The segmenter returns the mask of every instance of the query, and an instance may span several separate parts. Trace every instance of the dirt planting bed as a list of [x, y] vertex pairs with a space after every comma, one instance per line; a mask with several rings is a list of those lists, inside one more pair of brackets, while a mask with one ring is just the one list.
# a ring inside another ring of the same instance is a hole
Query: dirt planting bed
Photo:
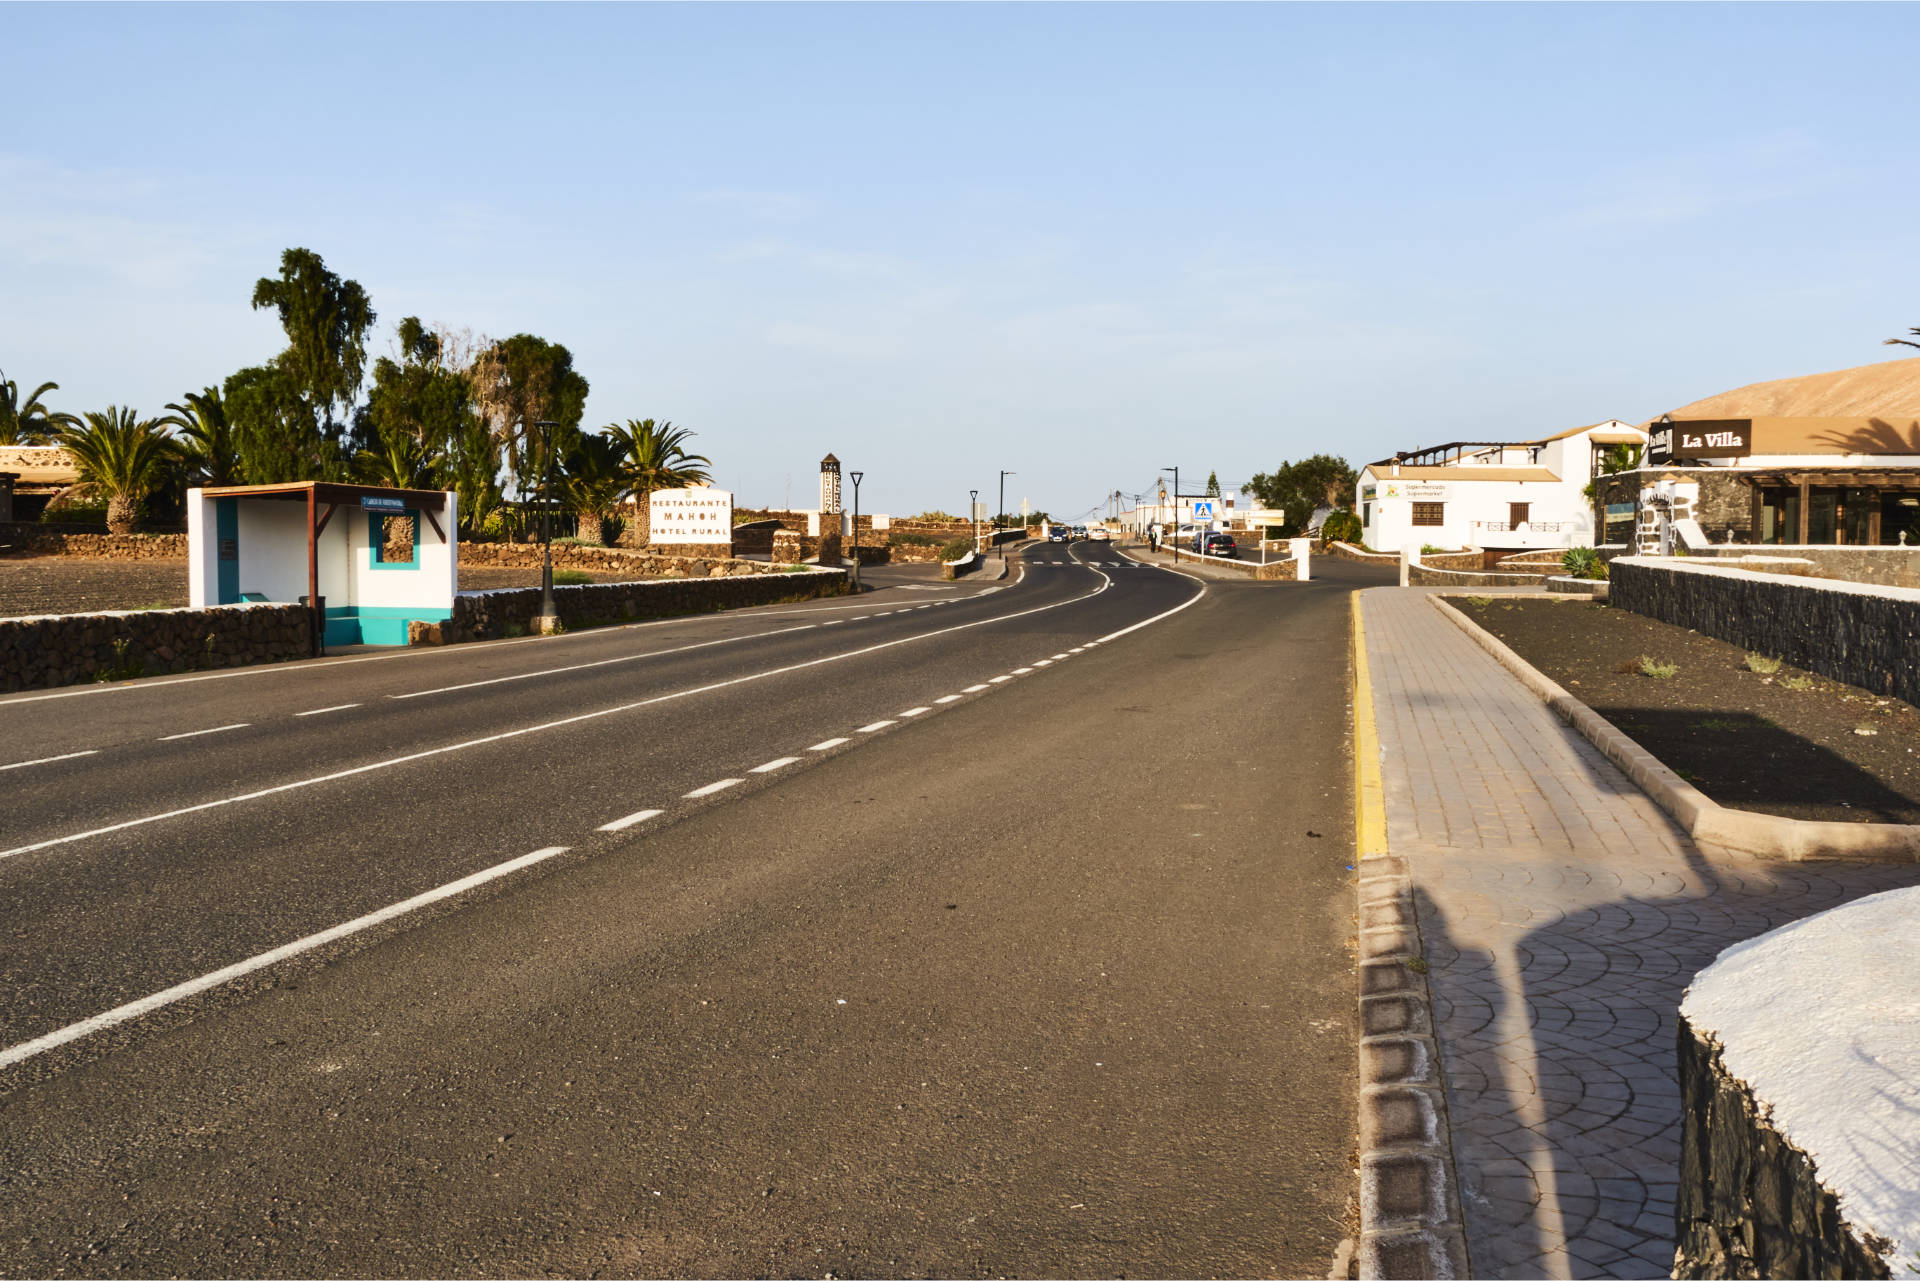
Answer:
[[1715, 800], [1731, 807], [1808, 820], [1920, 823], [1920, 708], [1782, 665], [1772, 672], [1753, 671], [1746, 650], [1607, 605], [1574, 601], [1448, 596], [1451, 603]]

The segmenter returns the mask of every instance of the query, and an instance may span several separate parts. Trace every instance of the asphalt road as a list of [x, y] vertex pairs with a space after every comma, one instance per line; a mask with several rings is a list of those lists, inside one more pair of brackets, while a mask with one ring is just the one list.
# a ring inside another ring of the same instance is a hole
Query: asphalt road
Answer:
[[[504, 642], [0, 699], [10, 801], [0, 825], [0, 1264], [9, 1274], [1323, 1274], [1351, 1191], [1353, 1057], [1345, 591], [1368, 570], [1343, 565], [1308, 586], [1200, 583], [1081, 543], [999, 585], [897, 583], [867, 597]], [[1222, 733], [1253, 760], [1234, 772], [1195, 769], [1197, 746]]]

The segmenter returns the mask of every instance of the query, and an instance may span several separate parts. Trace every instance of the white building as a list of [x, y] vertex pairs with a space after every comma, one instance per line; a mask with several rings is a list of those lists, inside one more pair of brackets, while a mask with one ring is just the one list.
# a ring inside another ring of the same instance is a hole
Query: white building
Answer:
[[1505, 551], [1595, 545], [1594, 503], [1585, 491], [1600, 471], [1605, 452], [1618, 445], [1645, 446], [1646, 432], [1618, 420], [1609, 420], [1531, 442], [1454, 442], [1367, 465], [1358, 477], [1358, 500], [1366, 547], [1388, 553], [1409, 545]]

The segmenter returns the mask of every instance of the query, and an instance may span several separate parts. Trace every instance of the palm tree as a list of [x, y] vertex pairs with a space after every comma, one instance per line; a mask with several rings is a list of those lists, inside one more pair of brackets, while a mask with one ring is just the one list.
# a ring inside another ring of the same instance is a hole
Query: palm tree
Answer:
[[563, 459], [562, 495], [578, 519], [578, 537], [591, 544], [604, 546], [604, 520], [617, 506], [629, 487], [626, 467], [627, 447], [622, 437], [609, 435], [582, 435]]
[[132, 532], [141, 501], [164, 480], [168, 465], [178, 457], [179, 443], [164, 429], [183, 424], [174, 417], [141, 419], [134, 409], [109, 406], [105, 412], [86, 412], [83, 425], [65, 427], [57, 440], [73, 457], [79, 476], [79, 488], [107, 499], [107, 525], [110, 533], [123, 534]]
[[440, 459], [412, 436], [401, 431], [380, 437], [372, 447], [360, 451], [353, 460], [353, 474], [360, 483], [407, 489], [424, 489], [436, 487], [435, 475]]
[[191, 470], [191, 483], [204, 486], [225, 486], [240, 483], [242, 470], [237, 437], [228, 420], [220, 387], [208, 386], [202, 392], [186, 394], [181, 402], [171, 402], [166, 406], [181, 425], [181, 451]]
[[657, 424], [649, 419], [627, 421], [625, 425], [611, 424], [604, 430], [624, 447], [626, 483], [635, 500], [637, 517], [642, 532], [650, 537], [648, 497], [653, 490], [710, 482], [711, 461], [704, 456], [686, 453], [685, 446], [694, 434], [690, 429], [675, 428], [670, 421]]
[[44, 394], [58, 389], [58, 384], [50, 381], [40, 384], [21, 404], [18, 385], [13, 380], [0, 380], [0, 445], [28, 445], [42, 443], [58, 432], [77, 425], [79, 420], [69, 413], [50, 411], [41, 399]]

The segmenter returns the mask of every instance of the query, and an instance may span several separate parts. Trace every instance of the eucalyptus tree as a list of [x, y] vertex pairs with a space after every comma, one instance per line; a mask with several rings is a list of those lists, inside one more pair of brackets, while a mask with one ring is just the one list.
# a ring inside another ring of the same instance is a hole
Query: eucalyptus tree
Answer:
[[260, 484], [305, 480], [336, 480], [345, 475], [339, 443], [327, 439], [291, 376], [274, 363], [241, 369], [225, 380], [221, 396], [242, 472], [249, 483]]
[[19, 398], [20, 387], [12, 380], [0, 378], [0, 445], [28, 445], [44, 443], [61, 430], [77, 424], [79, 420], [72, 414], [51, 410], [41, 399], [48, 392], [58, 390], [60, 385], [50, 381], [42, 383], [29, 394], [23, 404]]
[[107, 527], [112, 534], [132, 533], [142, 501], [166, 480], [169, 469], [178, 459], [179, 445], [166, 429], [183, 424], [172, 416], [142, 419], [135, 409], [110, 406], [103, 412], [86, 412], [83, 422], [62, 429], [57, 440], [73, 457], [79, 478], [77, 488], [107, 500]]
[[238, 440], [228, 415], [221, 389], [217, 386], [209, 386], [197, 393], [187, 393], [180, 402], [169, 402], [166, 407], [180, 425], [180, 451], [188, 466], [190, 484], [204, 486], [226, 486], [241, 483], [243, 472]]
[[354, 456], [352, 468], [353, 478], [361, 483], [407, 489], [426, 489], [436, 487], [440, 455], [414, 438], [402, 433], [380, 436], [375, 443]]
[[604, 430], [624, 447], [627, 486], [634, 496], [637, 519], [645, 541], [650, 539], [649, 495], [656, 489], [677, 488], [711, 481], [711, 459], [687, 452], [686, 446], [695, 433], [688, 429], [674, 427], [670, 421], [657, 423], [649, 418], [610, 425]]
[[578, 520], [578, 536], [593, 545], [603, 545], [605, 541], [605, 519], [614, 513], [628, 489], [626, 444], [618, 436], [603, 434], [580, 434], [564, 457], [563, 497]]
[[405, 317], [397, 328], [395, 342], [398, 360], [384, 356], [376, 360], [365, 414], [364, 445], [399, 436], [410, 437], [433, 455], [443, 453], [473, 414], [473, 386], [462, 371], [449, 366], [441, 337], [421, 324], [418, 317]]
[[[477, 355], [469, 374], [475, 407], [501, 451], [503, 464], [512, 477], [517, 497], [524, 503], [542, 483], [551, 466], [563, 455], [571, 433], [577, 433], [589, 390], [588, 380], [574, 369], [572, 353], [564, 346], [525, 333], [495, 342]], [[558, 431], [538, 427], [542, 420], [559, 424]]]
[[279, 277], [260, 277], [253, 290], [252, 308], [275, 310], [288, 339], [288, 346], [273, 362], [286, 376], [325, 440], [337, 444], [349, 420], [363, 381], [366, 359], [365, 341], [377, 316], [367, 293], [358, 282], [342, 278], [327, 268], [320, 254], [302, 247], [283, 250]]

